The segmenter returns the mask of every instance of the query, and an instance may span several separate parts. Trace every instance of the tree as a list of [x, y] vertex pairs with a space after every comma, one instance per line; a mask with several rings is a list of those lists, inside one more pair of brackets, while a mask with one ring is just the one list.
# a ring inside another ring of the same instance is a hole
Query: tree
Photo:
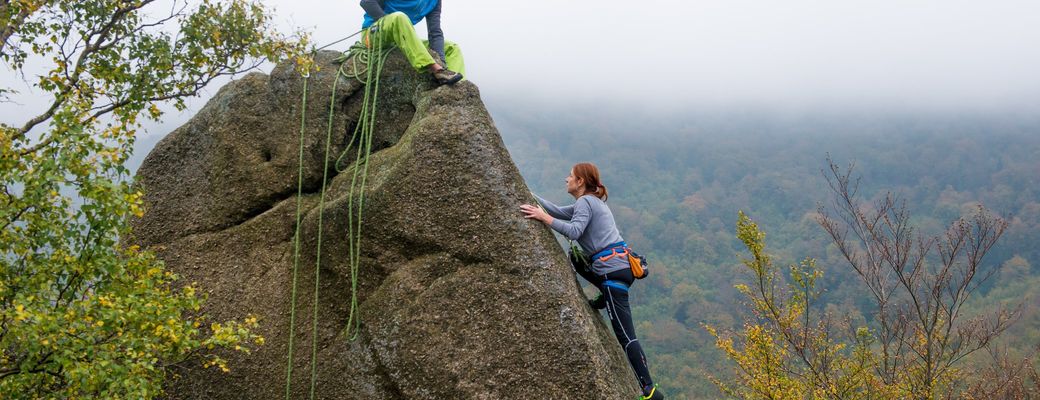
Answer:
[[[264, 61], [299, 56], [306, 45], [306, 36], [287, 36], [273, 31], [267, 9], [245, 0], [204, 0], [195, 7], [179, 0], [169, 9], [150, 10], [155, 0], [1, 0], [0, 5], [0, 58], [10, 70], [28, 80], [38, 95], [49, 99], [49, 106], [35, 114], [27, 109], [24, 123], [0, 126], [0, 398], [150, 398], [160, 394], [167, 367], [193, 356], [208, 357], [206, 365], [227, 369], [225, 362], [208, 351], [221, 346], [243, 351], [263, 341], [249, 330], [257, 324], [255, 317], [203, 326], [206, 317], [195, 314], [202, 300], [193, 285], [175, 284], [177, 277], [164, 269], [162, 263], [146, 251], [119, 242], [129, 234], [128, 218], [142, 215], [141, 191], [133, 186], [126, 166], [141, 119], [157, 120], [163, 113], [159, 106], [167, 102], [182, 110], [185, 101], [215, 79], [254, 69]], [[26, 77], [26, 62], [48, 65], [40, 76]], [[7, 101], [14, 90], [2, 88], [0, 93]]]
[[982, 284], [999, 271], [998, 265], [986, 265], [981, 261], [1009, 226], [1006, 220], [992, 215], [980, 205], [972, 216], [955, 221], [944, 233], [931, 237], [917, 233], [911, 223], [911, 217], [904, 203], [889, 192], [869, 208], [857, 201], [858, 183], [851, 179], [852, 166], [844, 174], [831, 160], [828, 181], [835, 194], [835, 217], [822, 208], [818, 220], [845, 259], [864, 283], [877, 307], [873, 315], [880, 352], [876, 373], [888, 385], [900, 384], [909, 397], [921, 399], [933, 398], [958, 390], [957, 384], [970, 375], [954, 366], [973, 352], [983, 349], [1008, 328], [1016, 318], [1019, 310], [998, 310], [992, 314], [966, 319], [962, 313], [965, 304]]
[[836, 320], [833, 315], [816, 315], [815, 301], [820, 293], [816, 286], [823, 273], [811, 258], [789, 268], [790, 280], [785, 283], [765, 248], [765, 235], [749, 217], [740, 211], [737, 226], [737, 236], [750, 252], [751, 258], [742, 261], [752, 274], [752, 285], [740, 284], [736, 288], [748, 298], [755, 321], [746, 322], [739, 346], [731, 335], [724, 335], [711, 325], [706, 328], [716, 339], [716, 344], [736, 365], [736, 383], [728, 384], [712, 378], [725, 393], [743, 399], [847, 399], [885, 398], [891, 391], [870, 372], [876, 360], [870, 349], [872, 344], [871, 336], [866, 329], [858, 329], [851, 335], [843, 336], [837, 326], [852, 326], [851, 319]]
[[980, 286], [997, 271], [997, 266], [984, 264], [982, 260], [1007, 228], [1007, 222], [979, 206], [974, 215], [954, 221], [944, 233], [929, 237], [916, 232], [905, 204], [889, 192], [868, 206], [858, 200], [858, 180], [851, 179], [852, 166], [845, 173], [829, 159], [830, 171], [827, 177], [835, 199], [832, 210], [820, 206], [817, 219], [853, 272], [858, 276], [875, 306], [866, 318], [838, 317], [833, 312], [812, 314], [818, 292], [814, 284], [822, 274], [811, 258], [791, 268], [787, 285], [778, 283], [779, 275], [764, 247], [765, 234], [741, 212], [736, 233], [753, 257], [743, 262], [753, 274], [754, 284], [737, 286], [749, 299], [756, 320], [746, 325], [740, 345], [711, 328], [718, 345], [737, 365], [738, 381], [732, 386], [718, 382], [726, 393], [748, 399], [807, 398], [851, 399], [856, 398], [983, 398], [1027, 392], [1029, 375], [1036, 375], [1028, 363], [1011, 363], [997, 356], [994, 368], [964, 366], [963, 359], [983, 348], [995, 354], [991, 344], [1016, 318], [1018, 310], [1001, 310], [969, 318], [963, 314], [964, 306]]

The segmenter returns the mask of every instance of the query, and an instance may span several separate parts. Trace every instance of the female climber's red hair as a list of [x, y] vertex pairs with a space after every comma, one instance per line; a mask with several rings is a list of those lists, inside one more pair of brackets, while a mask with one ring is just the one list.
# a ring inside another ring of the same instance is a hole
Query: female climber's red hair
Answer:
[[574, 165], [573, 170], [574, 177], [583, 180], [586, 194], [592, 194], [604, 201], [606, 201], [608, 196], [607, 188], [601, 183], [598, 168], [592, 163], [583, 162]]

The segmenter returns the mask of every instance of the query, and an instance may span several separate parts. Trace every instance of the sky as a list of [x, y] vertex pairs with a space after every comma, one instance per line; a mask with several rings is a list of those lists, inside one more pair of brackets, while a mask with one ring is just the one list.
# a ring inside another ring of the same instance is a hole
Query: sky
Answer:
[[[1040, 37], [1040, 2], [1033, 0], [787, 0], [783, 1], [721, 0], [525, 0], [521, 1], [443, 0], [442, 25], [447, 40], [459, 43], [465, 56], [468, 78], [481, 88], [482, 95], [498, 103], [518, 101], [558, 105], [618, 104], [675, 112], [746, 107], [811, 112], [815, 110], [869, 109], [934, 112], [1040, 112]], [[275, 11], [274, 22], [284, 30], [299, 28], [312, 32], [315, 43], [323, 45], [358, 31], [363, 12], [356, 1], [264, 0]], [[35, 105], [31, 97], [4, 106], [0, 114], [2, 122], [14, 122]], [[187, 120], [220, 86], [213, 86], [186, 112], [168, 115], [175, 124]], [[4, 70], [3, 84], [9, 85], [14, 75]], [[417, 30], [425, 38], [425, 22], [418, 23]], [[332, 48], [346, 50], [349, 41]]]
[[[630, 1], [596, 0], [529, 0], [523, 1], [447, 0], [443, 6], [442, 23], [446, 38], [462, 45], [470, 77], [486, 92], [578, 101], [602, 99], [659, 104], [666, 107], [751, 105], [802, 106], [872, 106], [932, 109], [996, 109], [1040, 102], [1040, 2], [1011, 0], [973, 1], [949, 0], [707, 0], [652, 0]], [[280, 21], [311, 28], [318, 43], [327, 43], [355, 31], [362, 13], [355, 1], [278, 0], [267, 2], [278, 10]], [[419, 23], [420, 33], [425, 34], [425, 23]]]

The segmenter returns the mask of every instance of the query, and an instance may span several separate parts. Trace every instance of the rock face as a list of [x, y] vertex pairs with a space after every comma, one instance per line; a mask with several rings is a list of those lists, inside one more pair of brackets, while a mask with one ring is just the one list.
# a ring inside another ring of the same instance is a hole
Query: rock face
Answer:
[[[294, 335], [293, 373], [289, 390], [292, 399], [309, 397], [312, 355], [316, 370], [316, 397], [326, 399], [630, 399], [637, 394], [635, 379], [608, 326], [586, 303], [563, 253], [547, 227], [520, 217], [518, 205], [532, 200], [473, 84], [467, 81], [448, 87], [435, 87], [428, 75], [415, 73], [397, 51], [389, 57], [381, 81], [373, 152], [369, 161], [357, 287], [362, 327], [355, 341], [343, 335], [352, 298], [347, 236], [352, 166], [339, 173], [330, 168], [325, 199], [320, 198], [325, 160], [335, 161], [351, 139], [362, 102], [363, 85], [339, 74], [334, 51], [317, 56], [322, 69], [307, 80], [307, 107], [301, 104], [305, 81], [287, 65], [277, 66], [270, 76], [255, 72], [225, 86], [193, 119], [161, 141], [143, 163], [137, 178], [146, 190], [147, 215], [135, 222], [134, 242], [153, 248], [185, 282], [196, 282], [208, 296], [204, 311], [214, 322], [258, 315], [266, 343], [249, 354], [229, 353], [231, 373], [193, 367], [180, 371], [167, 390], [170, 398], [265, 399], [285, 398], [289, 334]], [[295, 332], [290, 332], [290, 306], [293, 290], [294, 240], [298, 199], [302, 215], [300, 257], [296, 286]], [[297, 178], [302, 171], [304, 196], [297, 197]], [[319, 215], [321, 219], [320, 265], [317, 269]], [[327, 159], [325, 145], [328, 131], [332, 140]], [[318, 343], [311, 341], [314, 316]]]

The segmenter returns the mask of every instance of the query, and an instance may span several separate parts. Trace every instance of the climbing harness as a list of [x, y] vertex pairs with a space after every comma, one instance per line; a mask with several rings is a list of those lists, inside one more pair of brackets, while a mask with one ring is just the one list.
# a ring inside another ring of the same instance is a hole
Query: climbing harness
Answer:
[[638, 254], [628, 246], [626, 242], [623, 241], [611, 244], [602, 250], [594, 254], [590, 259], [593, 262], [597, 261], [604, 262], [616, 257], [626, 257], [633, 275], [637, 279], [642, 279], [648, 276], [649, 272], [649, 265], [644, 256]]
[[624, 256], [628, 255], [628, 249], [627, 244], [623, 241], [611, 244], [602, 250], [594, 254], [591, 258], [593, 261], [597, 260], [604, 262], [618, 256]]
[[622, 281], [614, 280], [607, 280], [603, 282], [603, 285], [615, 288], [628, 293], [629, 288], [628, 284]]
[[[359, 43], [349, 47], [333, 81], [327, 126], [321, 191], [319, 198], [316, 255], [314, 274], [311, 350], [311, 369], [309, 399], [315, 399], [317, 372], [317, 338], [318, 304], [324, 205], [329, 173], [333, 123], [336, 95], [340, 75], [356, 79], [363, 84], [365, 89], [362, 107], [357, 124], [350, 140], [333, 165], [337, 173], [342, 172], [341, 161], [353, 147], [357, 151], [348, 199], [348, 254], [351, 277], [351, 304], [347, 323], [343, 333], [351, 340], [357, 339], [360, 323], [357, 296], [357, 285], [360, 260], [360, 246], [362, 213], [369, 155], [371, 151], [380, 76], [387, 56], [394, 48], [393, 44], [384, 48], [384, 37], [378, 34], [370, 47]], [[294, 238], [294, 247], [285, 397], [290, 399], [295, 330], [295, 317], [300, 255], [303, 185], [303, 167], [309, 70], [303, 74], [303, 87], [301, 103], [301, 111], [296, 227]], [[362, 29], [356, 33], [317, 49], [313, 53], [366, 31]], [[354, 208], [354, 192], [358, 192], [357, 209]], [[348, 62], [352, 57], [351, 67], [348, 72]], [[364, 69], [359, 68], [359, 64], [364, 64]]]

